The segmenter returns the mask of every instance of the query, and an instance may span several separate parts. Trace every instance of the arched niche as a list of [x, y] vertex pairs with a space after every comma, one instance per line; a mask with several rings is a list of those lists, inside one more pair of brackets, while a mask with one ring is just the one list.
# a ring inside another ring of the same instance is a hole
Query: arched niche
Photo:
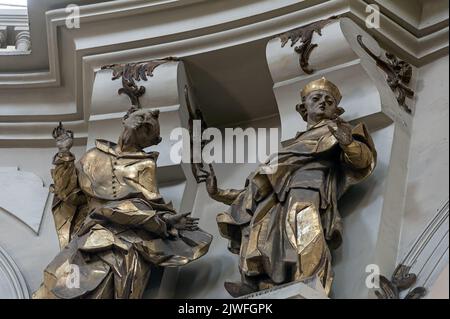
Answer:
[[29, 299], [30, 297], [26, 282], [20, 270], [10, 255], [0, 246], [0, 299]]

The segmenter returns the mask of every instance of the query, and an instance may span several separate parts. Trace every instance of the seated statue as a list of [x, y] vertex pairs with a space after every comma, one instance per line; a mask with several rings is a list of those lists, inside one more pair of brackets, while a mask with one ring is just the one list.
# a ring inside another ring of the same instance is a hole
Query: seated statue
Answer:
[[52, 175], [54, 183], [52, 190], [55, 195], [52, 210], [59, 240], [62, 250], [44, 271], [44, 282], [34, 294], [33, 298], [141, 298], [151, 276], [152, 266], [171, 267], [182, 266], [201, 257], [207, 253], [212, 237], [198, 228], [198, 219], [189, 217], [189, 213], [177, 214], [171, 204], [165, 203], [159, 192], [156, 179], [156, 168], [157, 152], [146, 152], [142, 149], [161, 143], [159, 120], [159, 111], [151, 111], [132, 107], [123, 118], [124, 129], [117, 144], [102, 140], [96, 140], [96, 147], [86, 152], [76, 164], [74, 156], [70, 151], [73, 141], [73, 133], [60, 126], [52, 132], [60, 151], [54, 156]]
[[240, 256], [239, 263], [241, 282], [235, 283], [225, 282], [225, 287], [232, 296], [236, 297], [290, 282], [318, 278], [326, 294], [330, 292], [333, 276], [330, 250], [339, 247], [342, 241], [342, 222], [338, 210], [338, 201], [351, 185], [359, 183], [373, 172], [376, 162], [376, 152], [371, 138], [365, 125], [361, 123], [353, 127], [338, 117], [345, 111], [338, 105], [342, 97], [337, 86], [323, 78], [309, 83], [301, 93], [302, 102], [297, 106], [297, 110], [307, 123], [307, 130], [298, 134], [290, 145], [269, 157], [268, 161], [249, 176], [243, 190], [223, 189], [218, 188], [216, 178], [211, 165], [209, 171], [203, 168], [201, 177], [205, 179], [209, 195], [214, 199], [231, 206], [229, 210], [216, 216], [221, 235], [229, 240], [229, 250]]

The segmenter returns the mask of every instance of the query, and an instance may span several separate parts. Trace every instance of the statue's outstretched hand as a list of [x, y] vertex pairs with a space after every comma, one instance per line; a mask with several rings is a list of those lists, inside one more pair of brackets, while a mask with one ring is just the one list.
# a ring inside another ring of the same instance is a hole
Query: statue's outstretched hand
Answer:
[[200, 169], [200, 170], [203, 174], [199, 176], [201, 181], [204, 181], [206, 184], [206, 188], [209, 195], [212, 196], [218, 193], [217, 180], [215, 173], [211, 164], [209, 164], [209, 171], [208, 171], [204, 169]]
[[59, 152], [64, 153], [68, 153], [73, 145], [73, 138], [74, 136], [72, 131], [68, 130], [67, 130], [63, 127], [61, 121], [58, 126], [53, 130], [52, 135], [53, 137], [56, 141], [56, 145], [58, 148]]
[[193, 218], [188, 215], [192, 214], [190, 212], [188, 213], [173, 215], [172, 215], [166, 218], [166, 221], [174, 228], [178, 230], [183, 230], [194, 231], [199, 229], [198, 224], [198, 218]]
[[346, 146], [350, 145], [353, 141], [353, 137], [352, 132], [353, 129], [351, 125], [342, 120], [342, 119], [338, 117], [333, 121], [337, 124], [337, 129], [335, 129], [330, 125], [328, 125], [328, 128], [331, 133], [337, 140], [341, 146]]

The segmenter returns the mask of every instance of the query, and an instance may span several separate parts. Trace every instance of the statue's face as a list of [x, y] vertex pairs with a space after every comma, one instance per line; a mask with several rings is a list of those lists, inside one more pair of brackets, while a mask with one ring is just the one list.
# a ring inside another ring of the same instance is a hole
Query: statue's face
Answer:
[[327, 119], [334, 119], [338, 114], [339, 116], [338, 110], [337, 103], [335, 99], [329, 92], [322, 90], [316, 90], [318, 91], [311, 92], [306, 98], [304, 102], [305, 107], [307, 112], [308, 122], [312, 123], [316, 123], [322, 120]]
[[143, 149], [150, 146], [159, 144], [161, 142], [159, 121], [158, 120], [159, 112], [149, 110], [145, 110], [141, 109], [134, 112], [129, 115], [123, 122], [124, 127], [133, 131], [134, 144], [140, 148]]

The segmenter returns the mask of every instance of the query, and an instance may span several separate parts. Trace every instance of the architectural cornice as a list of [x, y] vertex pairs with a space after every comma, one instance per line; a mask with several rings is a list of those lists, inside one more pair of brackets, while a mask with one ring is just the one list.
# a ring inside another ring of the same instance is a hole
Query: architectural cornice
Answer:
[[[46, 22], [49, 68], [41, 71], [0, 74], [0, 94], [17, 94], [14, 112], [0, 113], [1, 143], [18, 139], [8, 132], [13, 127], [23, 128], [25, 123], [48, 123], [52, 125], [60, 120], [68, 122], [86, 122], [92, 93], [92, 86], [96, 71], [104, 64], [145, 60], [173, 55], [181, 57], [215, 50], [269, 38], [288, 30], [334, 15], [344, 15], [363, 26], [367, 14], [364, 10], [367, 4], [364, 0], [347, 1], [343, 0], [327, 1], [314, 0], [301, 2], [292, 0], [270, 1], [247, 4], [243, 10], [242, 2], [213, 3], [203, 0], [167, 0], [163, 1], [121, 0], [80, 6], [80, 29], [68, 30], [65, 26], [66, 13], [64, 9], [47, 11], [45, 15]], [[391, 51], [412, 64], [419, 65], [446, 51], [448, 47], [448, 26], [419, 37], [408, 31], [401, 22], [390, 19], [383, 8], [381, 16], [381, 28], [377, 30], [366, 30]], [[34, 89], [41, 88], [47, 92], [37, 103], [46, 104], [45, 112], [34, 115], [25, 107], [21, 109], [21, 97], [28, 106]], [[51, 98], [53, 90], [62, 96], [71, 97], [74, 108], [64, 101], [67, 111], [61, 108], [61, 102], [53, 103]], [[94, 28], [100, 23], [104, 26], [99, 31]], [[145, 13], [155, 20], [143, 19]], [[173, 15], [183, 17], [174, 22]], [[5, 121], [9, 123], [7, 129], [3, 130]], [[38, 133], [34, 139], [40, 140]], [[45, 137], [51, 139], [48, 132]]]
[[[323, 17], [331, 16], [340, 13], [347, 14], [363, 22], [366, 16], [365, 7], [368, 3], [380, 3], [376, 1], [364, 0], [348, 1], [340, 0], [330, 1], [332, 5], [327, 4], [326, 1], [305, 1], [300, 2], [291, 0], [274, 2], [270, 4], [262, 4], [246, 16], [237, 16], [233, 19], [228, 18], [230, 11], [224, 10], [220, 16], [207, 26], [217, 32], [231, 29], [233, 24], [246, 25], [259, 22], [266, 17], [283, 15], [300, 10], [307, 11], [319, 6], [324, 6]], [[380, 28], [377, 32], [385, 38], [389, 46], [396, 44], [399, 50], [403, 51], [418, 63], [426, 57], [426, 53], [441, 49], [441, 44], [434, 48], [434, 44], [429, 41], [424, 43], [421, 38], [438, 33], [433, 38], [439, 38], [440, 33], [448, 34], [448, 19], [422, 29], [417, 26], [413, 26], [388, 8], [381, 6], [381, 23]], [[108, 21], [126, 17], [132, 20], [136, 15], [151, 14], [159, 11], [183, 9], [193, 5], [202, 5], [198, 12], [211, 12], [211, 8], [216, 8], [205, 0], [169, 0], [159, 1], [129, 0], [125, 1], [120, 0], [82, 6], [80, 8], [80, 25]], [[64, 27], [67, 16], [67, 13], [64, 8], [45, 12], [45, 18], [47, 30], [48, 56], [49, 66], [48, 70], [39, 73], [39, 79], [35, 72], [30, 73], [31, 78], [25, 77], [23, 73], [19, 75], [23, 79], [21, 83], [15, 80], [14, 74], [9, 74], [10, 79], [0, 73], [0, 86], [50, 86], [59, 84], [58, 55], [60, 49], [59, 42], [56, 36], [58, 27]], [[199, 33], [203, 27], [200, 22], [195, 28], [187, 29], [183, 27], [182, 19], [180, 20], [179, 31], [171, 34], [183, 33], [185, 38], [190, 38]], [[424, 45], [428, 47], [419, 52], [415, 51], [412, 45]], [[408, 40], [404, 40], [401, 30], [409, 33]], [[239, 11], [239, 5], [235, 5], [232, 10]], [[160, 37], [165, 37], [163, 32]], [[84, 49], [80, 47], [75, 50]]]
[[[396, 3], [392, 1], [389, 2], [377, 0], [364, 0], [365, 3], [370, 4], [374, 4], [379, 7], [382, 14], [412, 34], [417, 38], [421, 38], [446, 28], [449, 22], [447, 1], [440, 0], [431, 2], [424, 0], [411, 0], [407, 2], [410, 4], [409, 8], [402, 7], [401, 3], [397, 2], [397, 6], [392, 5]], [[424, 8], [428, 5], [434, 6], [433, 11], [427, 14]], [[416, 11], [412, 10], [410, 9], [416, 5]], [[411, 17], [411, 11], [417, 16]], [[436, 17], [436, 11], [440, 13]]]

